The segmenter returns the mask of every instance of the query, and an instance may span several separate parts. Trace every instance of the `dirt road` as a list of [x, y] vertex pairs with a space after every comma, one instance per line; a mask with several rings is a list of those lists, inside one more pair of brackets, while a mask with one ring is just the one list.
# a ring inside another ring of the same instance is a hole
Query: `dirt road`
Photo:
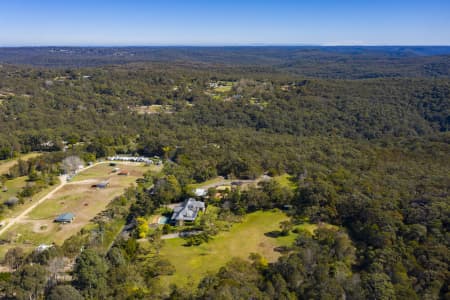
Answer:
[[[0, 230], [0, 236], [9, 228], [18, 222], [19, 222], [35, 208], [42, 203], [53, 196], [54, 194], [68, 183], [67, 180], [67, 175], [61, 175], [60, 177], [59, 175], [60, 184], [46, 195], [40, 199], [17, 216], [13, 218], [6, 219], [3, 221], [5, 224]], [[106, 162], [99, 162], [95, 164], [93, 164], [82, 169], [82, 170], [79, 171], [82, 172], [99, 164], [104, 163], [108, 163]]]

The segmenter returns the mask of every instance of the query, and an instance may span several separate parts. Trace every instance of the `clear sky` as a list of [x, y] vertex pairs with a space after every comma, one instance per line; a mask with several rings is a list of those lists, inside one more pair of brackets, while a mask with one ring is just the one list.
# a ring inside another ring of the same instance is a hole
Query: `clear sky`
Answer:
[[219, 45], [242, 44], [288, 44], [359, 45], [450, 45], [450, 0], [307, 0], [230, 0], [226, 1], [214, 0], [34, 0], [0, 0], [0, 46], [77, 45]]

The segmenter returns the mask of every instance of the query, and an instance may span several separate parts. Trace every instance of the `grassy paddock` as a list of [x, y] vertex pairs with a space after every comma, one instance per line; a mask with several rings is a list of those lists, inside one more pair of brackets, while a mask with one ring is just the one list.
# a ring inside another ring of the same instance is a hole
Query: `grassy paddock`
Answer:
[[0, 203], [2, 203], [11, 197], [16, 196], [26, 185], [27, 176], [22, 176], [24, 177], [19, 177], [5, 182], [5, 186], [9, 189], [5, 192], [1, 191], [0, 194]]
[[214, 239], [207, 243], [199, 246], [185, 247], [185, 240], [179, 238], [166, 240], [161, 252], [161, 257], [168, 259], [176, 267], [176, 274], [169, 276], [161, 276], [161, 284], [166, 287], [174, 283], [183, 286], [191, 283], [198, 284], [201, 278], [205, 276], [208, 272], [216, 272], [233, 257], [237, 257], [248, 259], [250, 253], [258, 253], [265, 257], [268, 261], [274, 261], [281, 255], [274, 251], [274, 247], [291, 244], [291, 239], [269, 237], [264, 234], [279, 229], [279, 223], [289, 219], [284, 213], [277, 211], [259, 211], [245, 216], [242, 222], [234, 225], [229, 232], [220, 232]]
[[[16, 205], [10, 209], [5, 210], [0, 217], [0, 220], [7, 218], [15, 217], [21, 214], [25, 210], [32, 205], [38, 200], [47, 194], [58, 185], [52, 185], [54, 186], [49, 186], [36, 194], [29, 198], [26, 198], [24, 204]], [[6, 182], [6, 186], [8, 187], [8, 192], [0, 192], [0, 203], [2, 203], [10, 197], [17, 195], [26, 184], [27, 177], [26, 176], [20, 177]]]
[[134, 180], [142, 176], [143, 173], [149, 171], [159, 172], [163, 166], [150, 165], [152, 166], [146, 166], [141, 163], [134, 163], [118, 162], [114, 161], [115, 166], [109, 166], [109, 162], [102, 163], [95, 166], [78, 174], [72, 178], [71, 182], [92, 181], [92, 183], [96, 183], [100, 180], [105, 180], [114, 177], [116, 177], [118, 172], [113, 172], [114, 168], [119, 168], [119, 170], [128, 170], [131, 174], [128, 176], [118, 176], [124, 178], [133, 178]]
[[[59, 190], [51, 197], [32, 210], [28, 215], [6, 231], [1, 237], [12, 241], [7, 245], [2, 245], [2, 247], [9, 248], [15, 246], [23, 247], [27, 250], [32, 249], [42, 243], [51, 243], [62, 244], [64, 240], [75, 234], [88, 224], [100, 212], [116, 197], [122, 194], [125, 188], [134, 183], [137, 178], [142, 177], [143, 173], [151, 168], [139, 164], [127, 165], [126, 169], [131, 172], [129, 176], [120, 176], [110, 171], [114, 168], [106, 164], [99, 164], [81, 173], [74, 177], [73, 181], [69, 183]], [[76, 216], [74, 221], [70, 224], [61, 225], [53, 222], [54, 218], [58, 215], [65, 212], [73, 212]], [[95, 183], [109, 178], [110, 185], [104, 189], [96, 189], [91, 186]], [[108, 243], [113, 237], [105, 237], [105, 243]], [[119, 168], [126, 164], [117, 164]]]
[[283, 187], [289, 188], [290, 189], [295, 190], [297, 186], [296, 185], [292, 180], [292, 176], [286, 173], [284, 174], [279, 176], [275, 176], [274, 179], [277, 182]]

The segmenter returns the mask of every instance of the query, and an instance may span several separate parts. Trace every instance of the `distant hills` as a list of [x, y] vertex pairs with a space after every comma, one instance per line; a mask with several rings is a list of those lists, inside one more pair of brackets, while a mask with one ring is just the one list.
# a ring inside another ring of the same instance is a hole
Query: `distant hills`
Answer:
[[261, 68], [270, 68], [274, 70], [303, 76], [327, 78], [352, 78], [399, 77], [435, 77], [450, 76], [450, 46], [335, 46], [331, 47], [317, 46], [249, 46], [205, 47], [158, 47], [154, 47], [16, 47], [0, 48], [0, 64], [15, 64], [45, 67], [92, 67], [97, 66], [136, 63], [175, 62], [205, 64], [209, 67], [213, 65], [243, 65]]

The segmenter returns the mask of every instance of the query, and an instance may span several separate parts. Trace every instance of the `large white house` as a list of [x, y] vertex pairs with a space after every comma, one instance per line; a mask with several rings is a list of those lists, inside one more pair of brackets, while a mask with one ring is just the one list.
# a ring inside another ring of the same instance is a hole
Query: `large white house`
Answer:
[[194, 222], [197, 217], [199, 212], [205, 210], [205, 203], [201, 201], [197, 201], [193, 198], [189, 198], [179, 206], [175, 207], [170, 221], [174, 224], [181, 225], [187, 222]]

